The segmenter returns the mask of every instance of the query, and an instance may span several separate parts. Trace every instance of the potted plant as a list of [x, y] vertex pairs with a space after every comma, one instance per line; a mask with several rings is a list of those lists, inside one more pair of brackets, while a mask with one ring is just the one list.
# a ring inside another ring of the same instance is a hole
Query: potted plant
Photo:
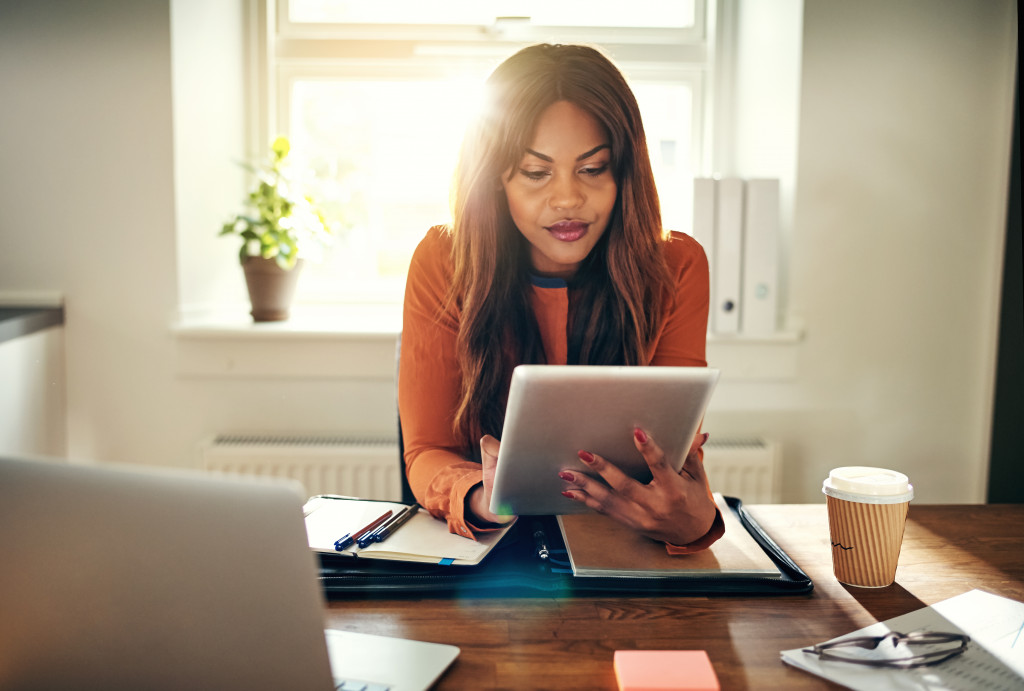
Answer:
[[302, 255], [314, 245], [318, 248], [329, 240], [331, 231], [322, 214], [311, 198], [297, 192], [297, 186], [286, 176], [285, 161], [290, 150], [289, 140], [281, 135], [272, 143], [269, 163], [249, 169], [258, 177], [258, 184], [248, 195], [246, 205], [249, 209], [223, 224], [219, 235], [238, 235], [242, 240], [239, 256], [244, 272], [251, 303], [253, 319], [258, 322], [287, 320], [298, 276], [303, 263]]

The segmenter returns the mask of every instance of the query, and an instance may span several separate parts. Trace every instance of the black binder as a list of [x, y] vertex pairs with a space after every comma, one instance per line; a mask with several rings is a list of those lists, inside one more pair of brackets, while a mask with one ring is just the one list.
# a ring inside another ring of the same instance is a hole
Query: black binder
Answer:
[[[447, 596], [455, 593], [472, 597], [521, 597], [554, 596], [558, 597], [616, 595], [641, 596], [775, 595], [808, 593], [814, 588], [810, 578], [764, 531], [750, 515], [736, 497], [725, 497], [726, 503], [743, 526], [779, 569], [779, 576], [717, 577], [713, 575], [678, 577], [576, 577], [561, 556], [565, 552], [555, 517], [522, 517], [482, 563], [472, 566], [442, 565], [372, 559], [358, 559], [320, 554], [320, 581], [327, 599], [417, 596]], [[549, 542], [550, 559], [539, 559], [533, 533], [538, 520]]]

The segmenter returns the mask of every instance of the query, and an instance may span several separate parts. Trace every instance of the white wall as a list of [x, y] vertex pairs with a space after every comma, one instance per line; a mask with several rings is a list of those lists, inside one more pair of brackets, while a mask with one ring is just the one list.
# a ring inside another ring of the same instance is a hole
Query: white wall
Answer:
[[796, 375], [771, 382], [733, 382], [719, 389], [706, 425], [713, 432], [752, 429], [783, 441], [785, 501], [820, 501], [820, 483], [830, 467], [848, 464], [896, 466], [914, 479], [920, 501], [981, 501], [987, 459], [1011, 121], [1017, 21], [1014, 3], [916, 0], [856, 2], [808, 0], [805, 4], [798, 164], [790, 263], [790, 318], [804, 327], [805, 339], [796, 346]]
[[150, 449], [169, 449], [180, 433], [171, 423], [179, 395], [168, 367], [173, 351], [167, 327], [176, 305], [169, 22], [167, 2], [100, 1], [85, 3], [44, 0], [30, 3], [0, 3], [0, 93], [4, 93], [0, 139], [0, 201], [3, 250], [0, 254], [0, 289], [7, 291], [60, 291], [66, 298], [66, 355], [69, 451], [82, 457], [170, 460]]
[[[789, 316], [804, 326], [806, 339], [791, 347], [795, 372], [756, 381], [725, 375], [707, 422], [713, 434], [760, 432], [779, 437], [784, 445], [786, 501], [820, 501], [820, 479], [834, 464], [875, 463], [903, 467], [914, 477], [920, 501], [979, 501], [986, 458], [1011, 105], [1012, 68], [1016, 60], [1016, 14], [1013, 2], [808, 0], [804, 12], [803, 60], [789, 292]], [[211, 238], [242, 187], [229, 159], [243, 147], [238, 85], [241, 1], [207, 9], [199, 1], [45, 0], [32, 3], [0, 3], [0, 93], [7, 94], [0, 134], [0, 292], [62, 290], [67, 300], [68, 449], [73, 457], [172, 465], [194, 465], [197, 442], [213, 432], [347, 433], [386, 434], [394, 430], [393, 384], [387, 367], [338, 376], [192, 376], [178, 366], [184, 343], [171, 332], [179, 297], [198, 299], [190, 275], [178, 283], [176, 251], [229, 257], [233, 253], [216, 242], [193, 247], [176, 243], [176, 223], [210, 226]], [[262, 345], [269, 362], [294, 350], [288, 339]]]

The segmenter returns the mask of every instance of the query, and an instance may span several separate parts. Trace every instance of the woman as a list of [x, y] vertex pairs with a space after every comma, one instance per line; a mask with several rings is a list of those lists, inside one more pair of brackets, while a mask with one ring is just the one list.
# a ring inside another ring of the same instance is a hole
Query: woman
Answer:
[[[706, 366], [704, 346], [708, 314], [708, 267], [702, 248], [687, 235], [664, 233], [639, 110], [634, 97], [618, 69], [598, 51], [584, 46], [538, 45], [524, 49], [498, 67], [487, 82], [489, 101], [463, 143], [454, 188], [452, 226], [432, 228], [414, 253], [407, 282], [399, 382], [399, 404], [408, 480], [420, 503], [456, 533], [469, 537], [510, 520], [490, 513], [489, 502], [506, 398], [513, 368], [520, 363]], [[607, 485], [568, 469], [559, 473], [567, 500], [581, 502], [682, 554], [703, 549], [720, 537], [724, 527], [707, 485], [700, 448], [708, 436], [698, 433], [681, 473], [672, 472], [655, 440], [637, 428], [633, 441], [651, 468], [654, 480], [645, 486], [627, 477], [608, 461], [584, 449], [578, 455]]]

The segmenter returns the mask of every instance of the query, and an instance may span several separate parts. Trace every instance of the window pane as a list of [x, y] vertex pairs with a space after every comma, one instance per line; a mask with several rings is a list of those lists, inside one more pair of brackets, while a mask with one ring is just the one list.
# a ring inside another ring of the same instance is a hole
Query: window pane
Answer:
[[399, 299], [412, 250], [431, 225], [449, 222], [449, 187], [462, 135], [484, 78], [480, 77], [454, 80], [311, 80], [294, 82], [291, 99], [292, 164], [315, 172], [313, 192], [329, 219], [340, 221], [342, 229], [322, 266], [310, 267], [301, 285], [306, 299], [337, 297], [338, 291], [354, 299]]
[[641, 110], [652, 165], [658, 189], [664, 227], [689, 233], [691, 229], [692, 181], [696, 160], [693, 137], [693, 90], [689, 83], [662, 83], [641, 82], [631, 84]]
[[[339, 221], [343, 229], [322, 263], [307, 266], [299, 286], [301, 300], [400, 301], [411, 252], [430, 226], [450, 221], [450, 184], [462, 136], [490, 67], [478, 74], [456, 79], [412, 80], [299, 80], [293, 83], [290, 114], [293, 166], [315, 172], [316, 179], [308, 181], [330, 220]], [[692, 90], [690, 84], [641, 82], [632, 85], [643, 113], [651, 158], [660, 194], [665, 227], [688, 232], [693, 164], [692, 131]]]
[[295, 23], [341, 23], [455, 25], [492, 25], [497, 17], [529, 18], [533, 25], [543, 26], [688, 28], [694, 25], [694, 0], [633, 0], [628, 3], [596, 3], [591, 0], [563, 0], [557, 3], [546, 0], [442, 0], [438, 2], [424, 2], [420, 0], [396, 0], [376, 3], [363, 0], [289, 0], [288, 18]]

